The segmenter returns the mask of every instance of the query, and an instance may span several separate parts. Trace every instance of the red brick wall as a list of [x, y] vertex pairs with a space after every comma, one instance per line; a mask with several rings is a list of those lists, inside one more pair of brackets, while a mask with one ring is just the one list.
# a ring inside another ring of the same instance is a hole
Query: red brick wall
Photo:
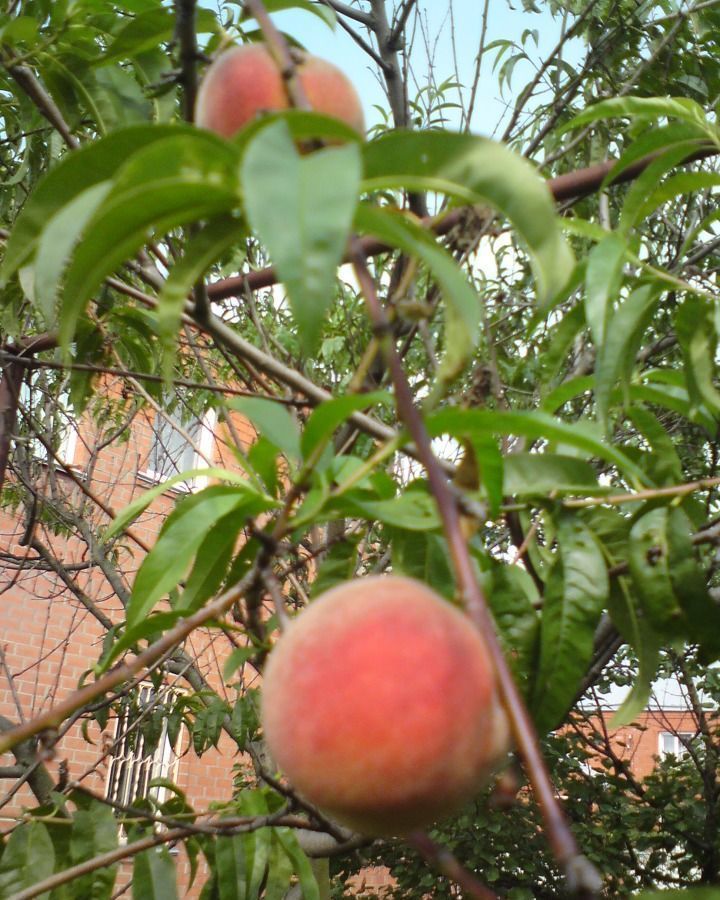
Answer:
[[[7, 565], [0, 574], [0, 633], [6, 671], [0, 671], [0, 713], [15, 721], [31, 718], [73, 692], [85, 672], [97, 663], [105, 630], [53, 572]], [[90, 421], [83, 422], [71, 464], [91, 494], [117, 513], [152, 483], [138, 474], [145, 471], [153, 437], [152, 428], [154, 410], [136, 416], [124, 441], [115, 441], [92, 457], [96, 431]], [[217, 749], [211, 749], [198, 758], [192, 750], [181, 755], [177, 779], [193, 807], [203, 810], [215, 802], [228, 800], [232, 793], [233, 766], [239, 761], [236, 745], [223, 735]], [[59, 766], [67, 764], [68, 776], [98, 793], [105, 793], [107, 759], [101, 759], [103, 746], [112, 742], [115, 724], [112, 718], [103, 733], [94, 721], [87, 729], [90, 744], [76, 726], [61, 738], [47, 764], [52, 776], [59, 779]], [[198, 631], [189, 637], [186, 648], [213, 687], [232, 701], [235, 695], [221, 682], [222, 663], [228, 644], [219, 642], [217, 632]], [[76, 575], [89, 600], [114, 622], [122, 618], [122, 607], [114, 589], [94, 565]], [[132, 534], [151, 546], [162, 522], [182, 493], [172, 492], [157, 499], [131, 527]], [[35, 531], [66, 565], [83, 567], [88, 561], [88, 546], [80, 540], [54, 537], [42, 527]], [[0, 549], [17, 557], [35, 558], [35, 551], [19, 544], [24, 528], [20, 517], [0, 510]], [[46, 466], [41, 468], [38, 488], [45, 491], [51, 478], [56, 479], [57, 489], [67, 494], [78, 509], [83, 490], [66, 475], [56, 474]], [[226, 426], [217, 427], [209, 464], [237, 468], [229, 448]], [[37, 805], [26, 785], [0, 809], [0, 824], [13, 820], [22, 808]], [[118, 567], [130, 577], [142, 560], [143, 552], [129, 539], [118, 546]], [[93, 502], [87, 502], [80, 513], [93, 529], [107, 525], [111, 519]], [[253, 429], [238, 415], [232, 424], [248, 444], [254, 437]], [[183, 851], [177, 858], [182, 879], [187, 879], [188, 865]], [[104, 388], [116, 399], [120, 387], [110, 382]], [[15, 764], [10, 753], [0, 758], [0, 765]], [[0, 794], [4, 794], [13, 782], [0, 782]], [[199, 894], [201, 878], [190, 896]]]

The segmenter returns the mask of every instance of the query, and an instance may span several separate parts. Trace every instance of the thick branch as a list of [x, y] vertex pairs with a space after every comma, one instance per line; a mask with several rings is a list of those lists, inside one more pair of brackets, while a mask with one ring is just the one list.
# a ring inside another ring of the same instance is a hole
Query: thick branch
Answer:
[[21, 87], [34, 103], [43, 116], [51, 123], [64, 139], [68, 147], [75, 150], [79, 145], [79, 141], [72, 133], [62, 114], [50, 96], [45, 90], [31, 69], [23, 65], [9, 65], [8, 70], [15, 81]]
[[[599, 189], [616, 164], [617, 160], [609, 160], [602, 163], [578, 170], [547, 180], [547, 185], [555, 201], [576, 200], [593, 193]], [[240, 295], [244, 289], [257, 290], [278, 284], [277, 274], [273, 266], [218, 281], [208, 286], [208, 296], [212, 302]], [[424, 218], [422, 223], [440, 237], [445, 235], [462, 222], [470, 207], [458, 207], [437, 221], [431, 217]], [[628, 167], [609, 185], [618, 185], [636, 179], [658, 156], [653, 153]], [[394, 250], [390, 246], [374, 238], [367, 237], [360, 240], [364, 254], [369, 257]], [[719, 154], [720, 150], [714, 146], [706, 146], [689, 153], [683, 164]]]
[[[55, 784], [45, 765], [38, 759], [33, 740], [26, 740], [16, 744], [12, 748], [12, 752], [18, 765], [26, 777], [27, 784], [40, 805], [44, 805], [51, 802], [51, 795], [55, 788]], [[12, 731], [16, 726], [12, 721], [0, 715], [0, 735]]]

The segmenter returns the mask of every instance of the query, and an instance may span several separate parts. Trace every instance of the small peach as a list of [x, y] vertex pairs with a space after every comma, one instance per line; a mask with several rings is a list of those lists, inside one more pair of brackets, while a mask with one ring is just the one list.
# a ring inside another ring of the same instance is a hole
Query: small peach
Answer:
[[[262, 43], [253, 43], [235, 47], [225, 52], [209, 66], [198, 92], [195, 115], [196, 123], [225, 137], [230, 137], [262, 113], [287, 109], [290, 104], [283, 78], [267, 45]], [[358, 95], [349, 79], [337, 67], [324, 60], [293, 49], [293, 53], [297, 58], [297, 75], [313, 110], [340, 119], [362, 134], [364, 130], [364, 115]]]

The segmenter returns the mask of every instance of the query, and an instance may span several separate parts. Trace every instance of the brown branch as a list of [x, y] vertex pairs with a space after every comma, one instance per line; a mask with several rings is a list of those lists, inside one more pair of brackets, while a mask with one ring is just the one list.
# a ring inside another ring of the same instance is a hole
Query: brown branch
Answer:
[[[598, 191], [618, 161], [614, 159], [547, 180], [547, 186], [556, 201], [576, 200]], [[245, 285], [253, 291], [272, 286], [278, 283], [277, 273], [272, 266], [248, 273], [220, 280], [208, 286], [208, 295], [211, 302], [240, 295]], [[424, 218], [421, 223], [442, 237], [463, 221], [471, 207], [460, 207], [451, 211], [438, 221], [431, 217]], [[628, 167], [609, 183], [613, 186], [634, 180], [656, 159], [658, 154], [651, 154]], [[391, 251], [392, 247], [375, 238], [366, 237], [359, 240], [365, 256], [370, 257]], [[714, 146], [706, 146], [689, 153], [682, 164], [710, 157], [720, 153], [720, 149]]]
[[12, 77], [34, 103], [43, 116], [47, 119], [60, 134], [71, 149], [76, 149], [79, 145], [79, 141], [72, 133], [62, 114], [50, 95], [46, 91], [31, 69], [23, 65], [15, 65], [11, 64], [6, 68]]
[[107, 867], [164, 843], [171, 843], [182, 839], [190, 834], [191, 830], [184, 828], [178, 828], [154, 834], [92, 858], [55, 874], [39, 882], [32, 886], [13, 895], [13, 900], [30, 900], [71, 881], [102, 868]]
[[466, 892], [468, 897], [474, 900], [498, 900], [497, 895], [489, 889], [461, 864], [450, 850], [436, 843], [425, 832], [417, 832], [408, 836], [407, 842], [415, 848], [424, 860], [461, 887], [464, 897]]
[[288, 97], [291, 107], [303, 110], [311, 110], [312, 108], [298, 75], [295, 60], [284, 38], [272, 21], [261, 0], [245, 0], [245, 8], [249, 13], [259, 24], [268, 47], [279, 69]]
[[417, 447], [418, 456], [426, 470], [430, 487], [442, 521], [460, 593], [470, 617], [484, 637], [497, 679], [500, 697], [509, 720], [514, 739], [523, 758], [532, 787], [543, 815], [555, 857], [564, 870], [569, 890], [577, 898], [597, 898], [603, 882], [593, 866], [580, 852], [566, 821], [540, 750], [537, 734], [512, 676], [495, 630], [494, 622], [478, 580], [462, 529], [459, 510], [442, 467], [432, 451], [431, 441], [394, 344], [388, 339], [390, 323], [377, 295], [360, 240], [350, 239], [350, 254], [375, 333], [382, 341], [387, 363], [394, 384], [397, 409]]
[[23, 367], [16, 360], [2, 368], [0, 378], [0, 492], [3, 487], [9, 456], [12, 435], [15, 428], [18, 407], [20, 387], [23, 375]]
[[[100, 374], [117, 376], [123, 378], [140, 380], [159, 384], [168, 382], [163, 376], [116, 367], [78, 363], [63, 363], [45, 360], [37, 360], [31, 357], [13, 357], [0, 348], [0, 354], [5, 353], [11, 360], [15, 359], [25, 368], [79, 371]], [[293, 407], [304, 407], [308, 405], [306, 401], [298, 399], [279, 397], [275, 395], [270, 396], [257, 392], [239, 389], [223, 384], [211, 383], [210, 381], [200, 382], [179, 378], [173, 378], [168, 381], [174, 386], [217, 393], [225, 395], [268, 399], [281, 404]]]
[[196, 38], [196, 0], [176, 0], [176, 33], [179, 45], [180, 74], [179, 78], [183, 87], [183, 118], [188, 122], [193, 122], [197, 90], [197, 62], [198, 56]]
[[350, 6], [338, 0], [321, 0], [325, 5], [333, 9], [335, 12], [369, 27], [371, 23], [372, 19], [371, 15], [365, 12]]

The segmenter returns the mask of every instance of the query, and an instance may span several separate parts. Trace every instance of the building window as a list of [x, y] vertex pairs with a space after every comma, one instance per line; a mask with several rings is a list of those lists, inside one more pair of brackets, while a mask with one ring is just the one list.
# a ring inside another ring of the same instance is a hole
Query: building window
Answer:
[[688, 753], [686, 745], [695, 735], [689, 732], [660, 732], [659, 737], [659, 753], [660, 759], [664, 759], [670, 756], [672, 756], [679, 760], [687, 757]]
[[49, 380], [47, 373], [38, 370], [30, 373], [20, 386], [19, 397], [20, 414], [18, 423], [26, 435], [25, 445], [31, 458], [47, 464], [50, 455], [46, 445], [55, 448], [58, 459], [67, 466], [71, 465], [74, 461], [78, 435], [66, 380], [59, 383], [55, 380]]
[[[155, 481], [164, 481], [177, 474], [191, 469], [206, 467], [211, 457], [214, 429], [216, 418], [214, 411], [209, 409], [203, 417], [184, 421], [179, 415], [172, 413], [157, 413], [152, 424], [152, 439], [144, 476]], [[177, 490], [194, 490], [205, 486], [206, 478], [196, 478], [174, 485]]]
[[[152, 685], [142, 683], [136, 693], [124, 703], [118, 716], [106, 787], [106, 798], [121, 806], [132, 806], [135, 801], [152, 795], [161, 804], [167, 792], [164, 788], [152, 788], [151, 783], [156, 779], [175, 780], [179, 758], [179, 733], [172, 741], [167, 728], [167, 700], [163, 703]], [[175, 695], [165, 694], [166, 698], [171, 699]]]

